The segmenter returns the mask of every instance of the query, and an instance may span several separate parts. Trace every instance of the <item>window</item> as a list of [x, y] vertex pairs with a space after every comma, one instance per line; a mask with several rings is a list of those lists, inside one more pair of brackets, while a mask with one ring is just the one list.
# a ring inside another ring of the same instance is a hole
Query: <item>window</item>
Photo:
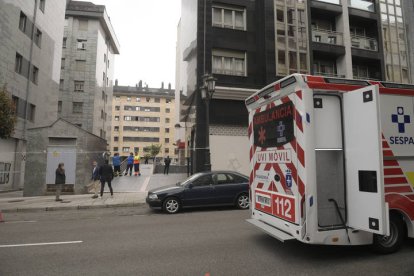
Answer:
[[106, 63], [106, 54], [104, 54], [104, 63]]
[[170, 141], [169, 140], [169, 138], [165, 138], [165, 142], [167, 145]]
[[41, 48], [42, 32], [38, 29], [37, 28], [35, 33], [34, 40], [34, 41], [36, 45], [40, 48]]
[[172, 100], [170, 99], [166, 99], [166, 103], [171, 103]]
[[119, 132], [119, 126], [115, 126], [114, 129], [115, 132]]
[[36, 66], [32, 66], [32, 71], [31, 80], [34, 84], [38, 84], [38, 80], [39, 70]]
[[116, 101], [120, 101], [120, 97], [118, 96], [116, 96], [115, 99]]
[[170, 129], [169, 128], [165, 128], [165, 132], [168, 133], [170, 133]]
[[160, 103], [160, 98], [156, 98], [154, 99], [155, 103]]
[[130, 102], [131, 101], [131, 97], [127, 97], [127, 101]]
[[166, 118], [165, 121], [165, 123], [168, 123], [166, 124], [170, 123], [170, 118]]
[[114, 137], [114, 142], [118, 142], [119, 141], [119, 137], [117, 136]]
[[115, 116], [114, 120], [117, 121], [121, 120], [120, 119], [120, 116]]
[[23, 57], [20, 54], [16, 53], [15, 62], [15, 72], [21, 74], [22, 74], [23, 61]]
[[227, 28], [241, 30], [246, 30], [246, 10], [234, 7], [226, 6], [214, 6], [212, 11], [213, 15], [213, 26], [216, 27]]
[[84, 92], [84, 81], [74, 81], [74, 91], [77, 92]]
[[62, 47], [65, 48], [67, 47], [67, 38], [65, 37], [64, 36], [63, 41]]
[[27, 21], [27, 17], [22, 11], [20, 14], [19, 25], [19, 29], [23, 32], [27, 31], [26, 30]]
[[105, 111], [101, 110], [101, 119], [104, 119], [104, 112]]
[[230, 75], [242, 76], [246, 76], [246, 53], [240, 52], [236, 52], [217, 50], [213, 50], [212, 65], [213, 69], [213, 73], [219, 74]]
[[195, 179], [192, 183], [192, 185], [196, 187], [201, 186], [207, 186], [213, 183], [213, 180], [210, 174], [206, 175], [203, 175]]
[[61, 113], [62, 111], [62, 101], [58, 101], [58, 113]]
[[227, 174], [228, 179], [233, 183], [248, 183], [249, 181], [248, 179], [238, 175], [232, 174]]
[[86, 48], [87, 40], [78, 39], [77, 42], [77, 49], [80, 50], [86, 50]]
[[219, 185], [226, 184], [229, 182], [227, 177], [226, 174], [217, 174], [214, 176], [215, 182], [215, 184]]
[[103, 81], [105, 84], [106, 80], [106, 76], [104, 71], [103, 73]]
[[146, 102], [150, 102], [151, 98], [147, 97], [146, 100]]
[[117, 147], [113, 147], [113, 151], [116, 152], [120, 151], [119, 150], [119, 148]]
[[122, 150], [124, 153], [128, 153], [130, 150], [130, 148], [128, 147], [123, 147]]
[[75, 63], [75, 70], [80, 71], [85, 71], [86, 67], [86, 60], [76, 60]]
[[83, 102], [73, 102], [73, 107], [72, 109], [73, 113], [79, 114], [83, 113]]
[[166, 113], [170, 113], [170, 108], [166, 108]]
[[88, 20], [83, 20], [79, 19], [79, 30], [86, 31], [88, 30]]
[[169, 152], [169, 148], [165, 148], [165, 153], [168, 154]]
[[29, 104], [28, 107], [28, 115], [27, 119], [32, 122], [36, 121], [35, 120], [36, 106], [32, 104]]
[[278, 7], [276, 13], [276, 18], [278, 22], [284, 23], [284, 12], [283, 7]]
[[45, 4], [46, 0], [40, 0], [39, 4], [39, 8], [44, 14], [45, 10]]
[[105, 93], [106, 92], [102, 91], [102, 96], [101, 96], [103, 101], [105, 101]]
[[59, 88], [61, 90], [65, 89], [64, 88], [64, 79], [60, 79]]
[[118, 111], [120, 111], [120, 106], [115, 106], [115, 110]]
[[15, 115], [17, 115], [19, 111], [19, 98], [15, 96], [12, 96], [12, 99], [13, 105], [15, 109]]
[[64, 25], [64, 27], [68, 27], [69, 26], [69, 22], [68, 18], [65, 18]]
[[62, 70], [65, 69], [65, 58], [61, 58], [61, 68]]
[[136, 97], [136, 102], [140, 102], [141, 101], [140, 97]]
[[82, 128], [82, 124], [80, 123], [75, 123], [75, 124], [77, 127]]

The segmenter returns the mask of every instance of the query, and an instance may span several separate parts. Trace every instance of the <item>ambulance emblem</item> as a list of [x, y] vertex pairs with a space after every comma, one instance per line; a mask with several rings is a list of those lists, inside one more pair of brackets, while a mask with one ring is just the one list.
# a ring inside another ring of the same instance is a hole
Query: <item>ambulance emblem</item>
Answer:
[[397, 114], [392, 114], [392, 123], [396, 123], [398, 125], [398, 129], [399, 133], [405, 133], [405, 125], [410, 123], [411, 122], [410, 117], [409, 115], [405, 115], [404, 112], [404, 108], [402, 107], [397, 107]]

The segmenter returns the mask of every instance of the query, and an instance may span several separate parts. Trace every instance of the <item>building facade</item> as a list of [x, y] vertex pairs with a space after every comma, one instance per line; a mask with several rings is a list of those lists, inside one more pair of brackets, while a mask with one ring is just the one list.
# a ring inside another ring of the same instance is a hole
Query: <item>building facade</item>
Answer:
[[177, 159], [177, 152], [174, 139], [175, 135], [174, 119], [175, 111], [175, 91], [168, 84], [168, 88], [164, 88], [164, 84], [159, 88], [151, 88], [142, 85], [142, 80], [135, 86], [119, 86], [116, 80], [114, 88], [114, 95], [112, 103], [112, 118], [113, 124], [111, 132], [111, 137], [110, 148], [113, 154], [117, 152], [122, 156], [126, 157], [131, 153], [138, 153], [142, 156], [145, 156], [144, 148], [153, 144], [162, 146], [160, 153], [157, 157], [164, 157], [169, 156], [173, 159]]
[[104, 5], [95, 5], [89, 2], [71, 1], [67, 4], [63, 44], [63, 51], [61, 59], [61, 73], [59, 85], [59, 94], [58, 111], [60, 117], [96, 135], [109, 141], [111, 128], [111, 119], [115, 55], [119, 54], [120, 47], [109, 17]]
[[[404, 21], [411, 19], [412, 14], [401, 15], [401, 1], [389, 0], [266, 0], [258, 1], [238, 0], [200, 0], [196, 1], [182, 0], [182, 16], [178, 26], [177, 49], [177, 64], [176, 89], [181, 91], [188, 97], [184, 105], [180, 106], [180, 124], [189, 126], [184, 135], [177, 137], [178, 141], [185, 141], [189, 148], [194, 173], [205, 169], [207, 147], [206, 136], [210, 136], [210, 149], [213, 169], [232, 169], [247, 173], [248, 168], [247, 112], [243, 101], [257, 90], [274, 81], [292, 73], [300, 73], [345, 78], [386, 80], [400, 82], [411, 82], [409, 57], [406, 30], [409, 26]], [[210, 127], [206, 126], [206, 106], [199, 95], [205, 74], [212, 74], [217, 79], [216, 90], [210, 105]], [[222, 143], [229, 145], [225, 152], [222, 147]]]
[[11, 95], [16, 108], [17, 122], [12, 139], [0, 140], [0, 190], [20, 189], [24, 186], [25, 164], [27, 155], [32, 153], [26, 151], [27, 129], [49, 125], [57, 119], [57, 108], [63, 32], [66, 1], [34, 0], [18, 1], [0, 0], [0, 86], [4, 86]]

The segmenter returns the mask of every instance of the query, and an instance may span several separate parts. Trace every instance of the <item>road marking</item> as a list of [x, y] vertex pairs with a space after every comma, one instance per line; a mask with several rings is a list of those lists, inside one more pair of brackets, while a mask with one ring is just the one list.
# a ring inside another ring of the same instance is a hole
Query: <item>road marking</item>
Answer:
[[65, 242], [57, 242], [41, 243], [37, 243], [19, 244], [1, 245], [0, 244], [0, 248], [4, 248], [19, 247], [37, 246], [54, 245], [59, 245], [72, 244], [76, 244], [84, 242], [82, 241], [67, 241]]
[[144, 181], [143, 185], [141, 187], [140, 192], [145, 192], [148, 186], [150, 179], [150, 177], [146, 177], [146, 179]]
[[8, 224], [12, 224], [25, 223], [35, 223], [38, 221], [9, 221], [4, 223]]

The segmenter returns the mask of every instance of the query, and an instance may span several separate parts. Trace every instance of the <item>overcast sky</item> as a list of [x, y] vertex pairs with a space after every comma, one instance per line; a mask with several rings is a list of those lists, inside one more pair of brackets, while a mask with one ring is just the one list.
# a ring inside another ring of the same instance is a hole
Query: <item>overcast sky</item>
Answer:
[[146, 83], [151, 87], [161, 87], [161, 82], [164, 81], [166, 87], [171, 82], [173, 89], [175, 84], [176, 29], [180, 18], [181, 0], [88, 0], [96, 4], [100, 4], [105, 5], [116, 34], [120, 43], [120, 55], [116, 56], [115, 65], [115, 79], [119, 79], [119, 85], [128, 85], [133, 86], [141, 80]]

